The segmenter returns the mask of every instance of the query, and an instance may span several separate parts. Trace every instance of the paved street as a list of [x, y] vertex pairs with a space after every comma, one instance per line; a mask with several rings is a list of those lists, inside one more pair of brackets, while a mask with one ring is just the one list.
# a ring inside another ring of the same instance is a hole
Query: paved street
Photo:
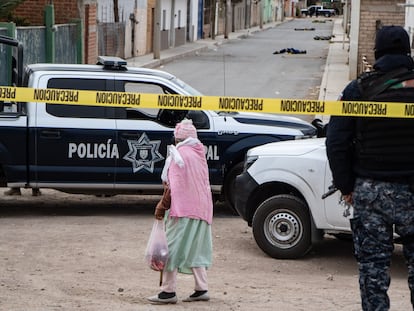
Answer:
[[[197, 55], [180, 58], [161, 66], [161, 69], [172, 73], [207, 95], [248, 96], [252, 97], [309, 98], [317, 98], [329, 48], [329, 40], [315, 40], [314, 37], [328, 37], [332, 34], [333, 20], [324, 18], [316, 19], [296, 19], [280, 24], [275, 27], [253, 33], [237, 39], [229, 40], [212, 48], [197, 53]], [[307, 54], [273, 54], [273, 52], [288, 48], [296, 49]]]

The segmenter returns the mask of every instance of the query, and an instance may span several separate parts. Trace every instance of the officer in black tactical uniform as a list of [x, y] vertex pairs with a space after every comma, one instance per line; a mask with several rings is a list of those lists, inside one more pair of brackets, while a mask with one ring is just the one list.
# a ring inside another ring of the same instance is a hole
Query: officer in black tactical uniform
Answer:
[[[389, 310], [390, 304], [387, 292], [390, 282], [389, 269], [393, 248], [393, 228], [401, 238], [408, 269], [408, 282], [411, 293], [411, 302], [414, 307], [414, 196], [413, 192], [414, 160], [414, 119], [405, 119], [373, 117], [369, 118], [332, 116], [328, 125], [326, 145], [329, 162], [332, 172], [335, 186], [341, 191], [344, 201], [354, 206], [354, 215], [351, 221], [355, 254], [359, 267], [359, 282], [363, 310]], [[351, 82], [343, 91], [341, 100], [400, 102], [414, 102], [414, 75], [412, 71], [414, 67], [408, 34], [401, 26], [385, 26], [377, 31], [375, 46], [375, 59], [374, 72], [363, 76]], [[400, 75], [412, 77], [401, 79]]]

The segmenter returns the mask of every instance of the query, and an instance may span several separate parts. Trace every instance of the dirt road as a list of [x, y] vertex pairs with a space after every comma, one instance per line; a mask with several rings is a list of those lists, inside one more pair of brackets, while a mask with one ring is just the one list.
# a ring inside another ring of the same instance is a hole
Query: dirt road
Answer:
[[[29, 190], [24, 190], [22, 197], [3, 197], [4, 189], [0, 189], [0, 311], [40, 311], [63, 310], [101, 311], [166, 310], [279, 310], [283, 311], [360, 310], [357, 277], [357, 267], [352, 256], [351, 243], [328, 237], [306, 257], [300, 260], [276, 260], [268, 257], [255, 244], [250, 228], [239, 217], [233, 216], [222, 206], [216, 206], [213, 226], [214, 260], [213, 267], [209, 270], [210, 302], [186, 303], [179, 301], [178, 305], [156, 306], [147, 303], [146, 297], [158, 292], [159, 274], [151, 270], [144, 264], [143, 256], [149, 232], [151, 228], [153, 207], [158, 197], [121, 196], [109, 198], [69, 195], [53, 191], [44, 191], [41, 197], [32, 197]], [[411, 310], [406, 282], [406, 271], [401, 249], [397, 247], [393, 258], [392, 281], [390, 291], [392, 310]], [[179, 275], [177, 293], [180, 300], [193, 291], [193, 276]]]

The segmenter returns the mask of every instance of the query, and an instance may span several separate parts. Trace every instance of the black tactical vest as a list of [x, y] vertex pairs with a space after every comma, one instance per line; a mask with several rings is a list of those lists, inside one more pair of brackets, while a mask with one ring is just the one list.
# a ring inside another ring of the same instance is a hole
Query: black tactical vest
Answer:
[[[357, 133], [355, 141], [355, 160], [358, 166], [364, 169], [384, 172], [397, 173], [401, 173], [401, 175], [411, 174], [414, 170], [414, 118], [393, 118], [373, 117], [371, 118], [357, 118]], [[363, 101], [388, 102], [399, 102], [403, 105], [406, 103], [414, 103], [414, 72], [403, 67], [388, 73], [381, 73], [375, 72], [362, 75], [358, 80], [359, 87], [361, 92]]]

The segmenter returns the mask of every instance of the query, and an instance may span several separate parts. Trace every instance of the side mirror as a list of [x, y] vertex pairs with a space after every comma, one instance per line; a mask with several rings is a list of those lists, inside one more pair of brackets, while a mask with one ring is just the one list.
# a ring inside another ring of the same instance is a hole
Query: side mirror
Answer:
[[329, 123], [325, 124], [321, 121], [323, 120], [318, 119], [314, 119], [311, 123], [317, 130], [317, 137], [326, 137], [327, 130], [328, 124]]

